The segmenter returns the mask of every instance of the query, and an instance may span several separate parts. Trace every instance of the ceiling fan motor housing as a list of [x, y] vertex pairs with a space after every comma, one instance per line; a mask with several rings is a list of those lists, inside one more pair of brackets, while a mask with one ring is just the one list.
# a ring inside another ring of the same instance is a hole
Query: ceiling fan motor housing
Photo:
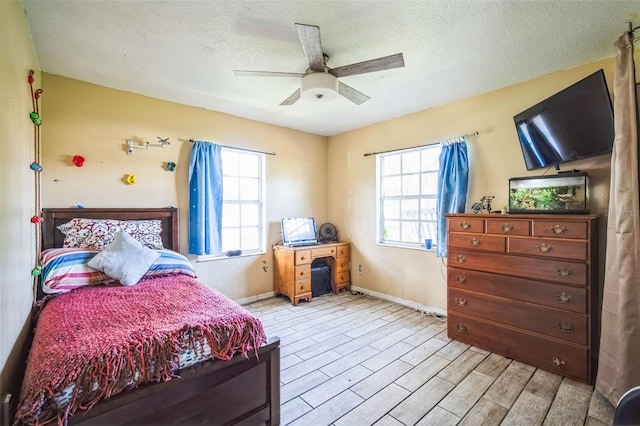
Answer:
[[336, 77], [331, 74], [324, 72], [317, 72], [308, 74], [302, 77], [300, 94], [303, 99], [315, 102], [323, 102], [330, 101], [336, 98], [338, 94], [338, 81]]

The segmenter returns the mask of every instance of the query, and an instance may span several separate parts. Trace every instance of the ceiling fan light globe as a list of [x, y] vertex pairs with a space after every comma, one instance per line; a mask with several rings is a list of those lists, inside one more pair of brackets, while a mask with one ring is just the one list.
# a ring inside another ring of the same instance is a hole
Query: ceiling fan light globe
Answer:
[[338, 81], [336, 77], [327, 73], [318, 72], [305, 75], [301, 80], [301, 87], [300, 94], [301, 98], [305, 99], [312, 102], [327, 102], [335, 99], [338, 95]]

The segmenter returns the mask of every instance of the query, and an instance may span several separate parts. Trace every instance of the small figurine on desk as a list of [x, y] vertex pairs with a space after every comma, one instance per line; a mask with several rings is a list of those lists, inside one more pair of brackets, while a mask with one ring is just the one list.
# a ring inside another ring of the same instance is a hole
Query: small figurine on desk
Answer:
[[491, 213], [492, 209], [491, 203], [495, 196], [483, 196], [481, 200], [481, 201], [483, 204], [485, 210], [489, 213]]
[[486, 213], [491, 213], [492, 209], [491, 203], [495, 196], [483, 196], [480, 201], [479, 203], [474, 203], [471, 208], [474, 213], [474, 214], [478, 214], [485, 210], [488, 212]]

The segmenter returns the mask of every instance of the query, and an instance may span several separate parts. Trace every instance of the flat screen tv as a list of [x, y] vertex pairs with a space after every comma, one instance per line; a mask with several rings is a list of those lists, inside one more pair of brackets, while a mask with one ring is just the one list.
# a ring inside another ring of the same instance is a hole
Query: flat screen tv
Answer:
[[283, 244], [289, 246], [300, 246], [317, 244], [317, 230], [314, 218], [308, 217], [302, 217], [300, 218], [285, 218], [281, 219], [281, 228]]
[[558, 171], [561, 164], [610, 153], [613, 145], [614, 135], [613, 109], [603, 71], [599, 70], [565, 89], [518, 114], [514, 116], [515, 124], [527, 171], [554, 166]]

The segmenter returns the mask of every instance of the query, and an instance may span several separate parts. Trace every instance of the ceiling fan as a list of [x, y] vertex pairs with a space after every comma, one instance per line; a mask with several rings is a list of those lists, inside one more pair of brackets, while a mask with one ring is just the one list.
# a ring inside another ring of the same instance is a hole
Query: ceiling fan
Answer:
[[263, 71], [234, 70], [234, 76], [254, 76], [297, 77], [301, 78], [301, 87], [283, 101], [279, 105], [291, 105], [301, 98], [319, 102], [325, 102], [333, 99], [339, 94], [359, 105], [371, 98], [338, 80], [337, 78], [390, 69], [404, 67], [404, 62], [402, 53], [392, 55], [330, 69], [326, 64], [329, 57], [322, 50], [319, 26], [295, 23], [296, 29], [305, 54], [309, 63], [309, 67], [305, 73]]

